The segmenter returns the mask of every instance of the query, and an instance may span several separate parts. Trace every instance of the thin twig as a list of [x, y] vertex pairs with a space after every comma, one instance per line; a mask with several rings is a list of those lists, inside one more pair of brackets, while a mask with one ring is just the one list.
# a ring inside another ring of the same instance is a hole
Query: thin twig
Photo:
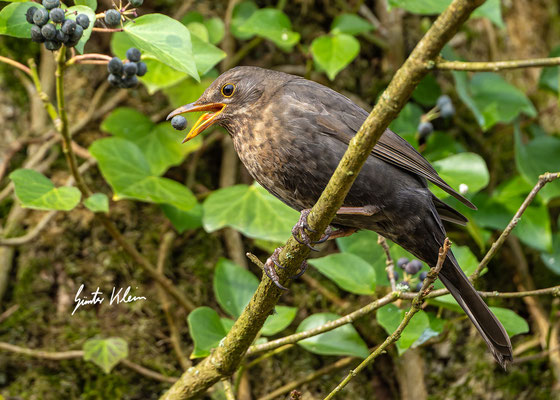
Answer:
[[223, 383], [226, 400], [235, 400], [235, 396], [232, 384], [230, 380], [229, 379], [226, 379], [222, 380], [222, 384]]
[[0, 62], [2, 62], [10, 65], [21, 70], [31, 77], [32, 77], [32, 74], [30, 68], [18, 62], [7, 57], [1, 56], [0, 57]]
[[342, 390], [350, 381], [354, 377], [375, 360], [379, 355], [383, 353], [388, 346], [397, 341], [412, 318], [421, 308], [423, 301], [426, 296], [433, 288], [432, 284], [436, 280], [441, 269], [446, 259], [451, 244], [448, 238], [446, 238], [442, 247], [439, 251], [437, 264], [429, 272], [426, 278], [423, 282], [422, 288], [417, 294], [413, 300], [410, 308], [405, 314], [403, 319], [395, 331], [390, 335], [386, 339], [383, 343], [352, 371], [347, 376], [324, 400], [329, 400], [333, 398], [342, 391]]
[[288, 392], [301, 386], [306, 383], [311, 382], [317, 379], [322, 376], [329, 374], [346, 367], [356, 360], [356, 357], [346, 357], [340, 359], [333, 363], [329, 365], [311, 373], [299, 379], [294, 380], [287, 384], [282, 386], [277, 389], [258, 399], [259, 400], [272, 400]]
[[394, 268], [394, 263], [390, 253], [390, 251], [385, 238], [378, 234], [378, 243], [383, 249], [385, 253], [386, 257], [386, 272], [389, 279], [392, 291], [396, 291], [396, 286]]
[[[72, 359], [83, 358], [85, 351], [79, 350], [55, 352], [38, 350], [31, 349], [10, 344], [5, 342], [0, 342], [0, 350], [3, 350], [36, 358], [59, 361]], [[169, 377], [148, 369], [127, 359], [123, 359], [119, 363], [147, 377], [164, 382], [173, 383], [177, 381], [177, 378]]]
[[493, 244], [469, 279], [472, 281], [476, 280], [492, 258], [501, 247], [514, 228], [515, 228], [524, 212], [534, 199], [539, 191], [548, 183], [560, 178], [560, 172], [556, 172], [554, 173], [546, 173], [540, 176], [537, 183], [523, 202], [515, 214], [498, 239]]
[[[164, 290], [160, 287], [158, 287], [159, 295], [160, 295], [161, 307], [164, 313], [169, 329], [171, 343], [182, 369], [185, 370], [189, 368], [192, 364], [189, 359], [185, 355], [181, 346], [180, 335], [176, 324], [175, 323], [175, 319], [171, 312], [169, 300]], [[157, 264], [157, 272], [162, 275], [164, 275], [164, 269], [165, 263], [172, 246], [171, 246], [177, 235], [172, 231], [169, 231], [164, 234], [159, 248]]]
[[441, 58], [436, 61], [432, 66], [436, 69], [443, 70], [466, 71], [496, 71], [522, 68], [543, 67], [560, 65], [560, 57], [551, 57], [549, 58], [540, 58], [521, 60], [498, 61], [494, 62], [474, 62], [452, 61], [448, 61]]

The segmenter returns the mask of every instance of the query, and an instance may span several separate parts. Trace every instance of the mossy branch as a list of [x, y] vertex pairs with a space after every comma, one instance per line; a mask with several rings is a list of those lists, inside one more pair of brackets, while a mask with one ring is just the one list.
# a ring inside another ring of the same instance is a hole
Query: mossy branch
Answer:
[[433, 68], [440, 70], [465, 71], [474, 71], [478, 72], [487, 71], [491, 71], [495, 72], [504, 70], [524, 68], [547, 67], [560, 65], [560, 57], [550, 57], [548, 58], [540, 58], [520, 60], [514, 60], [490, 62], [475, 62], [453, 61], [448, 61], [440, 58], [433, 64]]
[[[311, 240], [318, 240], [343, 203], [345, 197], [380, 136], [403, 107], [417, 85], [428, 72], [427, 61], [435, 61], [441, 50], [475, 9], [482, 4], [485, 0], [454, 0], [451, 4], [438, 18], [399, 70], [358, 132], [351, 140], [347, 150], [324, 191], [309, 215], [308, 222], [316, 232], [310, 235]], [[276, 304], [282, 292], [268, 279], [263, 279], [251, 300], [228, 334], [222, 341], [217, 349], [197, 366], [187, 370], [162, 398], [167, 400], [188, 399], [198, 396], [219, 380], [234, 373], [252, 342]], [[278, 272], [282, 283], [295, 273], [310, 251], [305, 245], [301, 245], [293, 237], [288, 240], [279, 258], [285, 269]]]

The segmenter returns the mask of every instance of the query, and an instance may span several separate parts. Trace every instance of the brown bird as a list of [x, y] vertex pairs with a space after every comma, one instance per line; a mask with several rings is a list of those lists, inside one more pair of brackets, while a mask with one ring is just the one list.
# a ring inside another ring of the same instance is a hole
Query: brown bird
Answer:
[[[206, 111], [192, 128], [184, 140], [190, 140], [214, 123], [224, 127], [231, 136], [237, 153], [252, 177], [271, 193], [291, 207], [301, 212], [302, 216], [294, 228], [295, 237], [309, 245], [309, 241], [305, 232], [308, 211], [318, 199], [347, 148], [348, 144], [369, 114], [344, 96], [318, 83], [284, 73], [253, 67], [237, 67], [220, 75], [196, 102], [180, 107], [169, 115], [168, 119], [184, 112]], [[387, 128], [366, 162], [332, 223], [339, 236], [361, 229], [372, 230], [398, 244], [432, 267], [436, 265], [438, 250], [447, 236], [441, 220], [464, 224], [468, 221], [464, 216], [434, 196], [427, 187], [428, 180], [472, 208], [477, 208], [442, 180], [432, 166], [406, 141]], [[512, 359], [512, 347], [506, 331], [478, 294], [460, 267], [453, 254], [449, 252], [439, 277], [479, 331], [498, 363], [503, 367]], [[268, 271], [271, 278], [277, 278], [271, 262], [272, 271]]]

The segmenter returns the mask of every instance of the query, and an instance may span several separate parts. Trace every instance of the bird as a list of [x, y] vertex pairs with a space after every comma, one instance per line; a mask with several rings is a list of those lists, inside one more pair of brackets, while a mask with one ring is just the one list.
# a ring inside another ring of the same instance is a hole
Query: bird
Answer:
[[[229, 133], [238, 156], [250, 174], [260, 185], [287, 205], [302, 213], [292, 232], [298, 240], [310, 245], [305, 233], [308, 213], [320, 196], [346, 150], [349, 143], [369, 114], [345, 96], [319, 83], [286, 73], [252, 66], [240, 66], [221, 73], [195, 102], [180, 107], [169, 114], [168, 119], [187, 112], [206, 111], [191, 128], [183, 142], [190, 140], [214, 124], [223, 127]], [[428, 188], [429, 181], [474, 210], [476, 207], [445, 182], [427, 160], [406, 141], [390, 129], [386, 129], [368, 157], [330, 226], [338, 229], [334, 233], [343, 236], [359, 230], [371, 230], [392, 241], [432, 267], [437, 264], [438, 252], [447, 235], [441, 220], [464, 225], [468, 222], [463, 215], [436, 197]], [[449, 251], [439, 274], [440, 279], [472, 322], [484, 340], [495, 359], [504, 369], [513, 359], [511, 341], [503, 326], [479, 295], [459, 265], [453, 253]], [[277, 259], [272, 259], [278, 267]]]

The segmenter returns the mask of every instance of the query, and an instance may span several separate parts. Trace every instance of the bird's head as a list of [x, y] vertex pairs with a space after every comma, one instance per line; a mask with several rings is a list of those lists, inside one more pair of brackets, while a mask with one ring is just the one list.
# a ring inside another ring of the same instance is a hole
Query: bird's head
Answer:
[[190, 130], [183, 142], [190, 140], [212, 125], [216, 124], [222, 126], [231, 131], [228, 127], [230, 123], [243, 114], [247, 115], [253, 110], [258, 110], [267, 96], [263, 96], [264, 92], [271, 94], [286, 82], [297, 77], [287, 74], [255, 67], [236, 67], [225, 72], [216, 79], [195, 102], [179, 107], [168, 115], [168, 120], [175, 116], [183, 113], [205, 111]]

